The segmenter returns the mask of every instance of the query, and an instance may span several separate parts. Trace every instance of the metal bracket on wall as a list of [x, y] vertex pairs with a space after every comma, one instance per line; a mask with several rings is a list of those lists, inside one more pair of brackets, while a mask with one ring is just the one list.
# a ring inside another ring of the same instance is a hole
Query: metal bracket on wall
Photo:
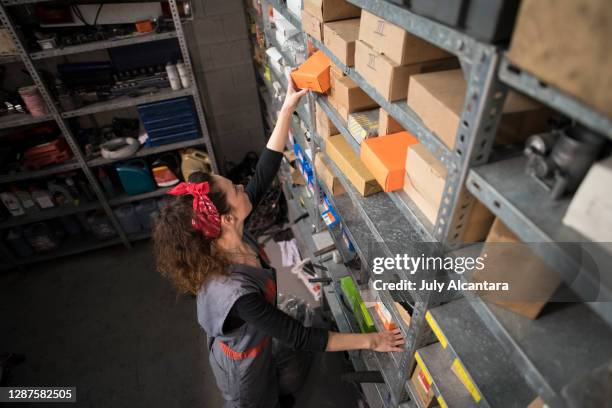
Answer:
[[97, 180], [89, 168], [80, 148], [76, 142], [68, 125], [61, 115], [46, 85], [42, 80], [27, 51], [24, 46], [20, 37], [16, 31], [14, 26], [3, 5], [0, 5], [0, 21], [6, 29], [19, 53], [24, 64], [34, 83], [38, 88], [53, 119], [54, 119], [77, 160], [78, 163], [89, 182], [101, 205], [120, 237], [122, 242], [127, 248], [131, 247], [130, 241], [122, 228], [110, 206], [102, 189]]
[[212, 144], [206, 121], [197, 84], [196, 77], [193, 71], [190, 54], [185, 38], [181, 20], [177, 5], [176, 0], [169, 0], [169, 3], [173, 21], [183, 60], [186, 69], [189, 77], [191, 78], [192, 95], [200, 124], [202, 135], [207, 149], [213, 172], [218, 173], [219, 171], [216, 158]]
[[501, 58], [500, 52], [482, 49], [477, 60], [472, 63], [465, 99], [464, 106], [452, 153], [454, 157], [454, 161], [457, 165], [449, 169], [441, 202], [434, 230], [434, 235], [437, 240], [452, 249], [460, 245], [470, 213], [474, 203], [474, 198], [467, 192], [465, 184], [469, 170], [473, 166], [486, 163], [490, 155], [507, 93], [507, 87], [498, 80], [497, 73]]

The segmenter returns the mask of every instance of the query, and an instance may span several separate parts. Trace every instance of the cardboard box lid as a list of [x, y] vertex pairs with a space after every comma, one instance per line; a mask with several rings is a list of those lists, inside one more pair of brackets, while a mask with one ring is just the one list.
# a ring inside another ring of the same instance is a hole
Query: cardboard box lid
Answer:
[[437, 208], [440, 204], [444, 190], [446, 175], [447, 177], [447, 170], [443, 163], [436, 159], [434, 155], [423, 144], [413, 144], [408, 149], [406, 160], [405, 169], [409, 176], [415, 189], [433, 206]]
[[297, 87], [302, 89], [306, 88], [317, 92], [324, 93], [330, 88], [330, 60], [322, 51], [318, 51], [310, 57], [295, 71], [291, 72], [291, 76]]
[[307, 11], [321, 22], [326, 22], [351, 18], [359, 17], [362, 9], [344, 0], [304, 0], [303, 5], [303, 9]]
[[326, 151], [329, 157], [340, 169], [347, 177], [356, 189], [364, 196], [370, 195], [381, 191], [381, 188], [372, 174], [359, 158], [351, 146], [342, 135], [337, 135], [331, 137], [326, 140]]
[[381, 136], [364, 140], [361, 146], [361, 158], [366, 166], [376, 178], [379, 183], [387, 192], [401, 189], [404, 184], [406, 155], [409, 146], [418, 143], [418, 139], [407, 131]]
[[413, 64], [415, 63], [444, 58], [448, 58], [450, 54], [426, 41], [414, 35], [374, 14], [364, 10], [361, 15], [359, 34], [359, 39], [367, 43], [377, 52], [386, 56], [399, 65]]

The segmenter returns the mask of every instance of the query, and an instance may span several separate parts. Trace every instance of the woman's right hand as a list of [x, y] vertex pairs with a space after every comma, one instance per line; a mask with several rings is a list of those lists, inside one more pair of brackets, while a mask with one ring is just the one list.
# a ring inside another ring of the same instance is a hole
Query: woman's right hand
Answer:
[[387, 331], [374, 333], [370, 333], [371, 339], [370, 338], [371, 344], [370, 349], [379, 352], [400, 352], [404, 350], [403, 346], [405, 342], [400, 330], [398, 329]]

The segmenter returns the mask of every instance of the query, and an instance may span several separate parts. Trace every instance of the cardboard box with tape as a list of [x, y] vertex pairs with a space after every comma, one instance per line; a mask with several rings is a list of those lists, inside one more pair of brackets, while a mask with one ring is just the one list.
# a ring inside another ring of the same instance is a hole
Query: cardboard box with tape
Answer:
[[522, 0], [507, 58], [519, 67], [534, 75], [541, 81], [565, 92], [597, 110], [608, 117], [612, 117], [612, 54], [609, 50], [612, 36], [612, 8], [609, 0]]
[[355, 43], [358, 38], [359, 30], [359, 25], [360, 19], [349, 19], [324, 24], [324, 42], [328, 49], [345, 65], [350, 67], [354, 66]]
[[500, 219], [496, 219], [489, 233], [485, 244], [481, 252], [481, 257], [485, 257], [484, 269], [475, 271], [472, 280], [477, 281], [486, 281], [492, 283], [508, 283], [509, 290], [475, 292], [487, 301], [532, 319], [536, 318], [561, 284], [561, 280], [558, 274], [552, 270], [534, 253], [529, 244], [523, 243]]
[[336, 135], [327, 139], [325, 149], [328, 156], [344, 174], [348, 179], [356, 190], [360, 192], [365, 197], [380, 192], [381, 188], [376, 179], [359, 158], [351, 146], [342, 135]]
[[340, 75], [332, 71], [331, 78], [331, 85], [328, 94], [328, 101], [338, 112], [345, 121], [348, 121], [348, 114], [378, 107], [377, 103], [372, 99], [348, 76]]
[[326, 138], [340, 133], [323, 109], [316, 103], [315, 107], [316, 126], [317, 134], [322, 138]]
[[362, 11], [359, 32], [359, 39], [370, 46], [374, 52], [384, 55], [390, 60], [397, 65], [405, 65], [451, 57], [447, 52], [391, 23], [367, 11]]
[[339, 180], [335, 175], [332, 170], [326, 162], [322, 154], [317, 154], [315, 157], [315, 169], [318, 180], [319, 178], [326, 185], [328, 190], [333, 196], [337, 196], [346, 193], [342, 185]]
[[[432, 224], [435, 224], [444, 190], [447, 173], [446, 167], [432, 155], [430, 151], [422, 144], [410, 145], [406, 156], [404, 190], [406, 194]], [[476, 200], [466, 222], [463, 239], [465, 243], [481, 241], [485, 239], [495, 216], [481, 203]]]
[[[407, 103], [421, 119], [427, 127], [435, 133], [450, 148], [454, 147], [456, 135], [465, 101], [467, 85], [461, 69], [412, 75], [409, 85]], [[550, 116], [550, 111], [535, 101], [510, 90], [506, 99], [495, 143], [502, 144], [522, 143], [529, 135], [547, 130], [547, 121]]]
[[363, 41], [359, 40], [356, 42], [355, 59], [355, 68], [358, 73], [381, 94], [382, 97], [388, 101], [395, 101], [405, 99], [408, 92], [409, 78], [413, 75], [429, 72], [452, 69], [458, 67], [458, 61], [454, 57], [415, 63], [406, 65], [401, 65], [388, 58], [386, 55], [376, 52], [370, 45]]
[[405, 130], [399, 123], [382, 108], [379, 108], [379, 114], [378, 125], [379, 135], [385, 135], [400, 132]]
[[318, 51], [310, 57], [296, 70], [291, 72], [291, 77], [297, 88], [308, 89], [321, 93], [326, 93], [330, 86], [330, 60], [322, 51]]
[[422, 368], [417, 364], [413, 373], [410, 380], [412, 384], [421, 403], [421, 407], [429, 408], [433, 407], [435, 402], [435, 394], [430, 382]]
[[361, 12], [360, 8], [344, 0], [303, 0], [303, 10], [306, 11], [321, 23], [360, 17]]
[[350, 114], [347, 126], [350, 133], [353, 138], [357, 143], [361, 144], [364, 139], [378, 136], [378, 110], [376, 109], [365, 111], [357, 112]]
[[361, 160], [374, 176], [385, 192], [389, 192], [402, 189], [404, 183], [407, 148], [419, 142], [415, 137], [406, 131], [394, 134], [376, 137], [364, 140], [361, 146]]

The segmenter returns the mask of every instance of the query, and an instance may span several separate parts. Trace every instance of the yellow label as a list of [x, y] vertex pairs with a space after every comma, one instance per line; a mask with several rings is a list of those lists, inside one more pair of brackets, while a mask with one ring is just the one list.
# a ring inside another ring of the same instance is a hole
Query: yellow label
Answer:
[[434, 319], [429, 310], [426, 313], [426, 319], [432, 330], [438, 339], [441, 344], [443, 348], [447, 348], [448, 342], [437, 323]]
[[445, 401], [443, 397], [441, 395], [437, 397], [438, 403], [440, 406], [440, 408], [448, 408], [448, 406]]
[[459, 360], [456, 357], [452, 365], [452, 370], [460, 380], [469, 392], [475, 401], [478, 402], [481, 400], [481, 396], [475, 385], [469, 377], [465, 369]]
[[421, 357], [417, 351], [415, 354], [415, 358], [417, 362], [417, 363], [423, 372], [429, 384], [433, 384], [433, 380], [430, 374]]

